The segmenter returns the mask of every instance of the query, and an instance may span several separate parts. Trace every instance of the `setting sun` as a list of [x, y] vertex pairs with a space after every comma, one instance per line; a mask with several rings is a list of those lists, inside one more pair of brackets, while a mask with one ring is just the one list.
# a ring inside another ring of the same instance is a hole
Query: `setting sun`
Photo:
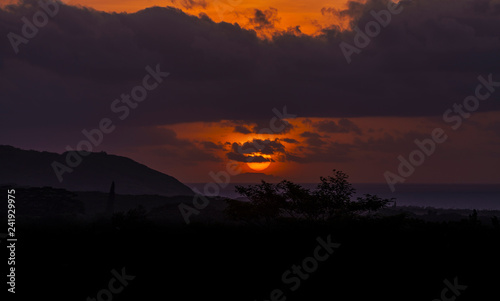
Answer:
[[247, 163], [248, 166], [252, 169], [256, 171], [260, 171], [264, 170], [270, 166], [271, 162], [262, 162], [260, 163]]
[[[248, 167], [256, 171], [261, 171], [266, 169], [270, 166], [271, 162], [272, 161], [269, 161], [265, 162], [249, 162], [247, 163]], [[255, 153], [247, 157], [255, 157], [253, 156], [263, 157], [270, 160], [272, 156], [268, 155], [263, 155], [259, 153]]]

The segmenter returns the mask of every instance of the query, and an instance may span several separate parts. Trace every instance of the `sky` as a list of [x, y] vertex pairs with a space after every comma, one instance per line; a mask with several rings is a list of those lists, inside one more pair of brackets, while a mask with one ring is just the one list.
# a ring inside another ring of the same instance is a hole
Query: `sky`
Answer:
[[[298, 0], [294, 1], [276, 0], [265, 1], [245, 0], [166, 0], [162, 1], [154, 0], [136, 1], [138, 0], [113, 1], [91, 0], [65, 0], [61, 2], [71, 5], [90, 7], [97, 10], [111, 13], [116, 12], [134, 13], [152, 6], [165, 7], [169, 6], [177, 8], [189, 14], [198, 16], [202, 13], [210, 17], [213, 21], [218, 22], [238, 23], [241, 27], [252, 29], [260, 27], [259, 33], [267, 33], [269, 28], [272, 33], [275, 29], [284, 30], [300, 26], [301, 32], [313, 34], [334, 24], [347, 26], [347, 17], [339, 18], [335, 15], [324, 11], [333, 8], [341, 10], [347, 8], [345, 1], [339, 0], [325, 1], [327, 0], [316, 1]], [[18, 2], [11, 0], [0, 0], [1, 4], [10, 4]], [[264, 15], [266, 22], [256, 22], [260, 20], [264, 21]], [[260, 10], [261, 14], [257, 14], [256, 10]]]
[[[105, 134], [93, 150], [126, 156], [188, 183], [211, 181], [210, 174], [226, 170], [227, 162], [236, 161], [243, 172], [260, 172], [298, 182], [314, 182], [338, 168], [349, 174], [352, 182], [385, 183], [389, 172], [408, 183], [500, 183], [500, 121], [500, 0], [438, 0], [400, 1], [398, 13], [388, 13], [388, 1], [255, 1], [237, 0], [127, 1], [67, 0], [58, 4], [58, 10], [43, 20], [43, 10], [36, 1], [0, 1], [0, 92], [0, 143], [27, 149], [62, 152], [88, 138], [81, 131], [92, 132], [106, 117], [112, 121], [115, 130]], [[149, 73], [146, 83], [152, 88], [141, 101], [126, 103], [121, 96], [137, 91]], [[398, 170], [401, 159], [418, 162], [409, 176]], [[420, 159], [416, 142], [432, 141], [435, 147]], [[378, 32], [366, 36], [367, 24], [378, 27]], [[169, 72], [157, 82], [152, 73]], [[31, 31], [26, 21], [40, 25]], [[13, 41], [14, 34], [24, 39], [22, 43]], [[381, 15], [383, 24], [373, 25]], [[249, 156], [254, 157], [254, 163], [246, 164]], [[269, 131], [281, 125], [283, 131]]]

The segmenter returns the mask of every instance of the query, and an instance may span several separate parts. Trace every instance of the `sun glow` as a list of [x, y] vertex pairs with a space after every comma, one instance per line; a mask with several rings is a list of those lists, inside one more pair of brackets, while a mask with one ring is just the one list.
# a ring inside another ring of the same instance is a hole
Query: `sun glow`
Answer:
[[256, 171], [261, 171], [266, 169], [270, 166], [271, 162], [271, 160], [270, 162], [271, 156], [269, 155], [263, 155], [259, 153], [255, 153], [247, 157], [260, 156], [269, 159], [269, 161], [265, 162], [253, 162], [247, 163], [248, 167]]

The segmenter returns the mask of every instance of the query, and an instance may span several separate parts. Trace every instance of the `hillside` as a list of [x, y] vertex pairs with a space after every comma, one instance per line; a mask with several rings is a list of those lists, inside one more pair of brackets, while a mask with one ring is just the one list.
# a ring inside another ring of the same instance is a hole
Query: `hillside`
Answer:
[[108, 192], [112, 181], [116, 181], [116, 193], [137, 195], [142, 194], [155, 194], [167, 196], [190, 195], [194, 194], [191, 189], [173, 177], [155, 170], [125, 157], [108, 154], [104, 152], [96, 153], [91, 153], [83, 158], [82, 163], [73, 168], [72, 173], [63, 173], [63, 182], [59, 181], [52, 166], [53, 161], [65, 163], [67, 152], [61, 154], [28, 150], [24, 150], [10, 146], [2, 145], [0, 149], [0, 185], [14, 185], [39, 187], [48, 186], [66, 189], [72, 191], [91, 191]]

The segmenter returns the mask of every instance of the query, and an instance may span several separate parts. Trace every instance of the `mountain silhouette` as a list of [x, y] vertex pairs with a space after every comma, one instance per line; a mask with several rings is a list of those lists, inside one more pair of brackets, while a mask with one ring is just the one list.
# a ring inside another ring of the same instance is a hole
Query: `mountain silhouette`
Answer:
[[129, 158], [108, 154], [104, 152], [94, 153], [89, 153], [78, 166], [74, 167], [72, 173], [63, 173], [63, 182], [59, 181], [51, 164], [55, 161], [65, 164], [67, 152], [62, 154], [21, 149], [5, 145], [0, 145], [0, 184], [40, 187], [47, 186], [66, 189], [72, 191], [91, 191], [108, 192], [110, 185], [114, 180], [116, 184], [116, 193], [137, 195], [144, 194], [154, 194], [167, 196], [188, 195], [194, 195], [193, 191], [188, 187], [173, 177], [152, 169]]

